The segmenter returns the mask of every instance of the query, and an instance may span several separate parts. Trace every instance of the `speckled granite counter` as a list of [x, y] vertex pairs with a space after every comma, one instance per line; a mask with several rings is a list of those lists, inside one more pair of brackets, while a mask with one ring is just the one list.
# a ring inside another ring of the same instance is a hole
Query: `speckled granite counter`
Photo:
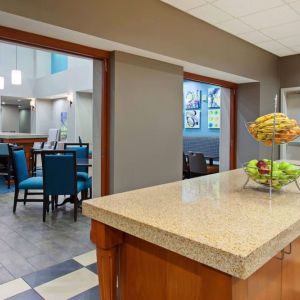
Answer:
[[90, 218], [152, 243], [236, 277], [246, 279], [291, 242], [300, 235], [300, 193], [296, 188], [295, 184], [290, 184], [282, 192], [274, 192], [272, 202], [268, 199], [269, 193], [252, 188], [258, 186], [254, 183], [250, 183], [248, 189], [241, 189], [247, 177], [241, 169], [233, 171], [177, 182], [85, 201], [83, 205], [83, 213]]

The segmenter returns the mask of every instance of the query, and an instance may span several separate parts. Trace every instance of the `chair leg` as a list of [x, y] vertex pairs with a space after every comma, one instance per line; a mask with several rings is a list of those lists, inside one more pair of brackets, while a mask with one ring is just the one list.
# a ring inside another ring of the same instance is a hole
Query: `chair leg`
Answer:
[[53, 212], [54, 210], [55, 206], [54, 208], [55, 200], [56, 196], [53, 196], [52, 194], [51, 199], [51, 207]]
[[46, 217], [47, 207], [49, 207], [49, 196], [44, 196], [43, 207], [43, 222], [47, 221], [46, 220]]
[[25, 190], [24, 193], [24, 199], [23, 204], [26, 205], [28, 193], [28, 190]]
[[90, 188], [90, 192], [89, 199], [92, 199], [92, 188]]
[[78, 206], [78, 198], [76, 194], [74, 197], [74, 222], [78, 221], [77, 220], [77, 216]]
[[13, 209], [13, 213], [15, 213], [17, 205], [18, 198], [19, 194], [19, 189], [15, 188], [14, 200]]

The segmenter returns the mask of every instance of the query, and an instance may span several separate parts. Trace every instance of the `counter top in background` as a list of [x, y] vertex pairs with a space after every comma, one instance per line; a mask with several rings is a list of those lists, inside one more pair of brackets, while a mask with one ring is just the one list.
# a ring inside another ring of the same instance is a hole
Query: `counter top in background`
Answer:
[[132, 235], [229, 274], [245, 280], [291, 242], [300, 235], [300, 193], [293, 182], [280, 192], [274, 192], [272, 201], [270, 201], [268, 191], [260, 191], [252, 187], [259, 187], [254, 183], [249, 183], [247, 189], [241, 189], [247, 177], [242, 169], [226, 172], [148, 188], [94, 199], [83, 202], [83, 213], [88, 217]]
[[40, 134], [22, 133], [18, 133], [4, 132], [0, 132], [0, 139], [21, 139], [19, 138], [25, 139], [42, 138], [46, 138], [49, 136], [46, 134]]

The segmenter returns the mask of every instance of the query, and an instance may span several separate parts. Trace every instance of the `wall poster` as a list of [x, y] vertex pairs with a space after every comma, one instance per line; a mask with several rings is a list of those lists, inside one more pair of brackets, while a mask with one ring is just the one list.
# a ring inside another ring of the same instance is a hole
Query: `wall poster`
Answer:
[[214, 108], [219, 109], [221, 106], [221, 88], [217, 87], [218, 88], [212, 88], [208, 89], [208, 109], [210, 109]]
[[62, 141], [66, 141], [67, 139], [68, 128], [67, 123], [67, 112], [61, 112], [60, 119], [60, 140]]
[[185, 111], [185, 117], [184, 115], [185, 123], [185, 128], [188, 129], [200, 128], [200, 121], [201, 123], [200, 114], [200, 110], [189, 110]]
[[191, 109], [200, 109], [201, 103], [201, 91], [197, 89], [198, 90], [194, 89], [196, 90], [191, 90], [187, 91], [185, 97], [184, 96], [185, 102], [185, 108], [186, 110]]
[[221, 113], [220, 109], [208, 109], [208, 129], [220, 129], [221, 115]]

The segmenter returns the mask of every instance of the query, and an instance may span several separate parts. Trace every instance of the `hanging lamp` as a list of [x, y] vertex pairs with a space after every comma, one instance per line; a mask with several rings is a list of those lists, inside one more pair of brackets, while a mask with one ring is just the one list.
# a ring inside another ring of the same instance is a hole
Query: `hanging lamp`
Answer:
[[15, 69], [11, 71], [11, 81], [12, 85], [21, 85], [22, 83], [22, 75], [21, 70], [18, 70], [18, 60], [17, 49], [17, 45], [16, 47], [16, 67]]

